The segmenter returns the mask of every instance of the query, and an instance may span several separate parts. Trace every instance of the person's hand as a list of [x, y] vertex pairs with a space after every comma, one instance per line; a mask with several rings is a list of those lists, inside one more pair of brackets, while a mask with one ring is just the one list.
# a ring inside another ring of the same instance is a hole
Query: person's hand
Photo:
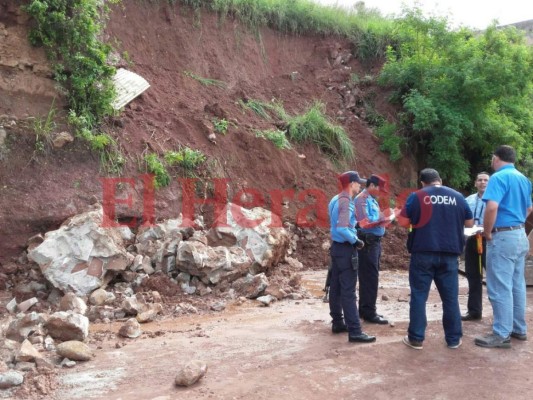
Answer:
[[364, 241], [360, 240], [361, 239], [356, 239], [356, 243], [354, 244], [357, 249], [360, 250], [364, 248]]

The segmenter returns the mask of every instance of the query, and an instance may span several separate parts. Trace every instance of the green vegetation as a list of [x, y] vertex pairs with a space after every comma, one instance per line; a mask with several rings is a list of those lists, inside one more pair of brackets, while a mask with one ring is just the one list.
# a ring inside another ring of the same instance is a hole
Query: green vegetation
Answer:
[[194, 176], [194, 171], [197, 169], [207, 161], [207, 157], [199, 150], [195, 150], [185, 146], [176, 151], [169, 151], [164, 154], [163, 161], [156, 153], [150, 153], [144, 156], [144, 165], [147, 172], [154, 174], [154, 186], [156, 189], [170, 185], [171, 177], [169, 172], [169, 168], [180, 167], [185, 171], [185, 175], [190, 176]]
[[[526, 167], [533, 152], [533, 48], [525, 43], [523, 35], [514, 28], [497, 29], [492, 25], [483, 34], [473, 35], [471, 31], [464, 29], [449, 31], [445, 19], [423, 17], [418, 9], [407, 12], [398, 24], [399, 47], [389, 49], [386, 63], [380, 77], [380, 82], [395, 89], [392, 100], [404, 106], [400, 116], [401, 129], [412, 148], [418, 149], [416, 154], [421, 165], [427, 165], [438, 169], [447, 183], [457, 187], [465, 187], [477, 171], [487, 169], [492, 151], [500, 144], [509, 144], [517, 149], [519, 159], [523, 160], [522, 167]], [[381, 132], [382, 137], [389, 141], [383, 146], [390, 148], [395, 147], [392, 134]], [[533, 171], [526, 172], [533, 176]]]
[[386, 122], [377, 128], [377, 134], [383, 141], [380, 147], [381, 150], [386, 152], [390, 154], [390, 160], [394, 162], [400, 160], [402, 157], [402, 153], [401, 149], [405, 144], [405, 138], [402, 137], [396, 134], [397, 127], [396, 124], [388, 123]]
[[394, 36], [393, 32], [394, 24], [392, 20], [384, 18], [377, 9], [366, 8], [363, 1], [358, 3], [351, 9], [347, 10], [339, 7], [325, 6], [308, 0], [181, 0], [182, 3], [189, 5], [196, 9], [204, 8], [218, 13], [222, 20], [227, 16], [233, 16], [258, 33], [259, 27], [268, 26], [282, 32], [294, 34], [316, 33], [326, 35], [340, 35], [351, 39], [358, 57], [362, 60], [367, 60], [378, 57], [384, 57], [387, 46], [394, 43]]
[[221, 119], [215, 118], [212, 120], [215, 132], [219, 133], [223, 135], [226, 135], [228, 131], [229, 123], [226, 119]]
[[219, 80], [201, 77], [189, 71], [183, 71], [184, 75], [193, 79], [205, 86], [213, 86], [221, 88], [225, 88], [227, 86], [225, 82]]
[[351, 141], [342, 127], [332, 123], [325, 114], [325, 105], [317, 100], [304, 114], [293, 116], [288, 114], [281, 103], [277, 102], [269, 103], [265, 105], [280, 118], [286, 126], [288, 139], [296, 143], [313, 143], [317, 145], [320, 150], [336, 161], [338, 156], [343, 160], [350, 161], [354, 159], [354, 153]]
[[[498, 29], [493, 25], [480, 35], [467, 29], [450, 30], [446, 18], [424, 17], [419, 9], [405, 10], [401, 17], [393, 20], [384, 18], [377, 10], [366, 8], [362, 1], [350, 10], [320, 5], [308, 0], [180, 0], [193, 8], [198, 19], [203, 9], [218, 13], [221, 21], [228, 17], [237, 19], [253, 30], [260, 42], [260, 27], [268, 26], [283, 32], [294, 34], [336, 35], [348, 38], [359, 61], [382, 59], [386, 61], [378, 81], [393, 90], [391, 100], [402, 108], [395, 125], [389, 123], [371, 107], [367, 107], [367, 119], [383, 140], [382, 147], [394, 159], [401, 157], [401, 149], [407, 146], [413, 149], [421, 166], [431, 166], [438, 169], [448, 184], [464, 188], [476, 171], [487, 168], [491, 152], [499, 144], [510, 144], [517, 149], [522, 168], [533, 177], [533, 49], [525, 43], [522, 33], [511, 27]], [[112, 80], [114, 68], [107, 65], [111, 47], [101, 41], [108, 11], [106, 5], [120, 0], [28, 0], [25, 10], [34, 18], [34, 28], [29, 35], [32, 44], [44, 46], [53, 64], [54, 77], [63, 86], [70, 108], [68, 120], [93, 151], [98, 151], [107, 171], [118, 174], [124, 159], [115, 140], [101, 130], [101, 121], [113, 112], [111, 105], [114, 95]], [[302, 115], [292, 116], [285, 111], [282, 104], [248, 100], [240, 104], [264, 118], [275, 117], [281, 120], [290, 141], [315, 143], [327, 155], [349, 160], [353, 158], [352, 145], [345, 132], [326, 118], [323, 105], [317, 102]], [[46, 134], [54, 117], [53, 113], [44, 120], [36, 121], [37, 148], [44, 148]], [[227, 87], [224, 82], [199, 76], [184, 70], [185, 75], [206, 86]], [[349, 85], [372, 85], [375, 81], [375, 76], [351, 74]], [[218, 119], [214, 125], [219, 134], [227, 132], [229, 122]]]
[[325, 104], [316, 101], [304, 114], [288, 118], [287, 123], [289, 139], [297, 143], [309, 142], [314, 143], [325, 153], [331, 157], [335, 157], [339, 156], [344, 160], [349, 161], [354, 159], [354, 155], [352, 143], [343, 128], [330, 122], [325, 114]]
[[172, 151], [165, 153], [164, 157], [166, 162], [170, 166], [178, 166], [183, 168], [189, 171], [193, 170], [197, 168], [205, 162], [207, 158], [200, 150], [195, 150], [186, 146], [177, 151]]
[[[45, 47], [48, 57], [52, 61], [55, 80], [59, 82], [66, 93], [70, 109], [68, 121], [75, 122], [74, 126], [77, 131], [77, 136], [87, 140], [91, 148], [110, 153], [117, 153], [117, 148], [108, 148], [115, 143], [111, 140], [102, 140], [102, 134], [96, 132], [103, 118], [113, 113], [111, 104], [115, 95], [112, 79], [116, 69], [108, 65], [107, 61], [111, 48], [100, 40], [103, 35], [104, 22], [108, 12], [104, 2], [97, 0], [31, 0], [24, 8], [27, 13], [34, 18], [35, 25], [30, 34], [30, 40], [33, 45]], [[112, 166], [105, 166], [107, 170], [116, 169], [117, 163]], [[108, 160], [107, 154], [101, 159]], [[111, 4], [119, 0], [107, 1]], [[112, 160], [118, 159], [113, 155]]]
[[52, 132], [56, 127], [55, 118], [56, 113], [55, 102], [55, 97], [52, 102], [51, 106], [46, 118], [39, 117], [34, 120], [33, 127], [36, 136], [35, 141], [35, 150], [39, 152], [44, 152], [47, 146], [49, 146], [52, 140], [51, 136]]
[[257, 137], [264, 138], [271, 141], [277, 148], [282, 149], [290, 149], [291, 147], [290, 143], [287, 139], [285, 131], [279, 130], [266, 130], [262, 131], [256, 131], [255, 133]]
[[240, 99], [238, 103], [239, 103], [244, 110], [248, 109], [254, 112], [254, 113], [267, 120], [271, 119], [270, 116], [267, 111], [269, 108], [268, 104], [265, 103], [257, 100], [251, 99], [246, 100]]
[[154, 174], [154, 187], [157, 189], [162, 187], [169, 186], [171, 178], [164, 164], [155, 153], [150, 153], [145, 156], [144, 160], [146, 164], [146, 170], [150, 173]]

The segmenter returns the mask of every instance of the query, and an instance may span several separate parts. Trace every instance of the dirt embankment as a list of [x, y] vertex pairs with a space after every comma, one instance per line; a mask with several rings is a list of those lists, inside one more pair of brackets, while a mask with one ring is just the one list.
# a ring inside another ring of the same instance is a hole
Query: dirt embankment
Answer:
[[[339, 55], [351, 53], [351, 44], [340, 38], [325, 38], [317, 36], [287, 36], [266, 28], [255, 34], [230, 18], [221, 20], [215, 15], [207, 13], [197, 14], [188, 8], [163, 2], [154, 3], [125, 1], [114, 9], [107, 28], [108, 41], [115, 44], [122, 65], [146, 78], [152, 87], [128, 106], [121, 116], [109, 122], [106, 130], [116, 138], [129, 162], [123, 175], [136, 181], [135, 191], [127, 188], [117, 196], [133, 197], [133, 209], [121, 208], [120, 216], [142, 215], [142, 188], [139, 165], [147, 152], [163, 153], [185, 145], [203, 151], [209, 159], [205, 177], [228, 179], [228, 199], [243, 188], [255, 188], [265, 196], [265, 207], [271, 208], [269, 193], [275, 190], [294, 190], [294, 197], [286, 199], [283, 218], [293, 224], [306, 203], [325, 202], [337, 191], [335, 176], [342, 168], [356, 169], [366, 175], [373, 172], [386, 173], [391, 177], [393, 197], [413, 181], [414, 166], [408, 159], [393, 165], [379, 149], [379, 140], [364, 121], [364, 99], [372, 98], [378, 112], [390, 118], [395, 112], [387, 106], [386, 93], [372, 84], [354, 88], [356, 105], [347, 109], [346, 89], [351, 74], [376, 76], [380, 66], [363, 65], [351, 56], [338, 61]], [[65, 115], [42, 51], [31, 48], [27, 41], [28, 21], [15, 1], [6, 1], [1, 7], [0, 25], [5, 38], [0, 45], [0, 115], [7, 135], [0, 173], [0, 256], [2, 260], [18, 255], [31, 235], [54, 228], [66, 218], [84, 210], [87, 205], [103, 198], [97, 156], [89, 153], [79, 140], [61, 149], [41, 154], [34, 151], [35, 135], [29, 117], [46, 115], [56, 94], [59, 115]], [[313, 145], [295, 146], [290, 150], [279, 150], [269, 141], [256, 137], [254, 130], [275, 128], [275, 124], [243, 109], [237, 102], [243, 99], [280, 100], [289, 113], [300, 113], [316, 99], [325, 103], [330, 117], [343, 125], [353, 142], [357, 158], [351, 165], [336, 166]], [[322, 267], [324, 263], [323, 241], [327, 239], [327, 229], [312, 229], [302, 234], [309, 239], [300, 245], [298, 257], [309, 267]], [[182, 207], [181, 188], [176, 178], [170, 186], [156, 192], [155, 217], [162, 219], [178, 215]], [[227, 135], [218, 135], [216, 145], [207, 138], [213, 130], [212, 119], [226, 118], [230, 123]], [[226, 87], [205, 86], [185, 75], [185, 71], [225, 82]], [[393, 234], [386, 244], [385, 253], [397, 255], [399, 249], [386, 247], [403, 242]], [[306, 196], [305, 190], [317, 189], [325, 195], [319, 200]]]

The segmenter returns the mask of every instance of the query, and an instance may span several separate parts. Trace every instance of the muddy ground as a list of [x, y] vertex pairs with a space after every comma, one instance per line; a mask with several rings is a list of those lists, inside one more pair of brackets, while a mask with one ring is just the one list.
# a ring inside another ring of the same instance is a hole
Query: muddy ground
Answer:
[[[96, 357], [90, 362], [78, 364], [75, 368], [59, 370], [47, 398], [58, 400], [89, 399], [125, 400], [140, 399], [162, 400], [181, 399], [312, 399], [530, 399], [532, 388], [533, 347], [530, 342], [513, 341], [511, 350], [479, 348], [473, 344], [474, 336], [491, 331], [491, 308], [486, 298], [483, 321], [463, 323], [463, 346], [456, 350], [446, 348], [441, 323], [441, 307], [437, 291], [432, 289], [427, 307], [429, 324], [423, 351], [408, 349], [401, 341], [407, 330], [409, 290], [406, 271], [386, 271], [382, 273], [378, 310], [394, 322], [394, 326], [380, 326], [365, 324], [364, 330], [379, 337], [374, 344], [349, 344], [346, 335], [332, 335], [330, 329], [327, 304], [321, 300], [324, 271], [304, 272], [304, 283], [313, 298], [298, 301], [284, 300], [267, 307], [260, 307], [253, 300], [233, 305], [220, 313], [163, 320], [143, 325], [144, 334], [138, 339], [123, 339], [115, 336], [121, 324], [91, 324], [91, 338]], [[209, 370], [200, 382], [189, 388], [177, 388], [172, 385], [177, 369], [191, 359], [206, 360]], [[462, 311], [466, 308], [467, 286], [465, 278], [460, 276], [460, 300]], [[30, 393], [19, 392], [15, 398], [32, 398]], [[533, 324], [532, 309], [530, 304], [527, 315], [529, 324]], [[528, 288], [528, 300], [532, 305], [533, 289]]]

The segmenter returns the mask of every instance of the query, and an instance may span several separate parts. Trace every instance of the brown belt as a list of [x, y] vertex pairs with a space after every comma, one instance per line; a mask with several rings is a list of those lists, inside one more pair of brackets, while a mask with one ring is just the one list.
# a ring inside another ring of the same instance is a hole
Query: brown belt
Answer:
[[492, 233], [499, 232], [517, 230], [522, 229], [524, 228], [524, 224], [522, 224], [515, 226], [492, 228]]

